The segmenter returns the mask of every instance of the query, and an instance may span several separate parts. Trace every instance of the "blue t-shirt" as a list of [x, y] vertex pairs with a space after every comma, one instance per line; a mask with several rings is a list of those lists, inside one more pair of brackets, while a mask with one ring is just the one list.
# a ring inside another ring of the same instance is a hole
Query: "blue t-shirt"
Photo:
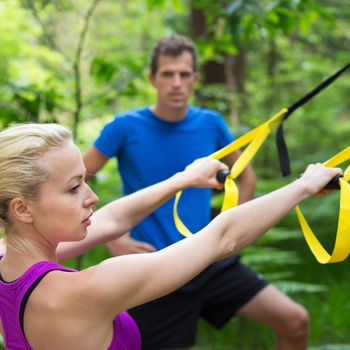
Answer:
[[[168, 122], [160, 119], [147, 107], [131, 111], [118, 115], [102, 129], [101, 133], [95, 142], [96, 148], [108, 157], [116, 157], [118, 161], [118, 167], [122, 180], [125, 194], [129, 194], [168, 178], [177, 172], [184, 170], [186, 166], [198, 158], [207, 156], [230, 143], [234, 139], [223, 118], [219, 113], [205, 108], [190, 106], [187, 114], [184, 119], [178, 122]], [[135, 239], [151, 243], [161, 249], [183, 238], [174, 225], [173, 212], [174, 198], [171, 198], [130, 232]], [[178, 206], [179, 215], [185, 224], [192, 232], [196, 232], [208, 224], [211, 219], [211, 190], [190, 188], [184, 191]]]

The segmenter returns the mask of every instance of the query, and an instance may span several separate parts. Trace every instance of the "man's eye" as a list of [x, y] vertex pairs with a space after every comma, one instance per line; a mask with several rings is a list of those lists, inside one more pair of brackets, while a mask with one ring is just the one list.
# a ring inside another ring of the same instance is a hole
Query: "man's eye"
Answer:
[[164, 77], [169, 78], [173, 76], [173, 73], [171, 72], [163, 72], [162, 75]]
[[191, 77], [192, 73], [191, 75], [191, 72], [181, 72], [180, 74], [181, 78], [187, 78]]

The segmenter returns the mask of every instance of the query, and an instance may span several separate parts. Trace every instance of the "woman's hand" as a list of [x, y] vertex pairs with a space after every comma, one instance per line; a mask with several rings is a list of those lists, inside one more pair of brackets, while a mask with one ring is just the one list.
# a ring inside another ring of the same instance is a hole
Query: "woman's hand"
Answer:
[[315, 164], [310, 164], [302, 175], [297, 181], [302, 181], [306, 188], [308, 195], [323, 194], [331, 190], [324, 189], [327, 184], [337, 175], [342, 175], [342, 168], [330, 168], [318, 163]]
[[189, 187], [207, 187], [214, 188], [220, 190], [223, 188], [223, 184], [218, 182], [216, 178], [216, 175], [219, 170], [226, 170], [229, 168], [225, 164], [215, 159], [208, 157], [204, 157], [195, 160], [194, 162], [187, 166], [183, 173], [188, 177], [189, 181]]

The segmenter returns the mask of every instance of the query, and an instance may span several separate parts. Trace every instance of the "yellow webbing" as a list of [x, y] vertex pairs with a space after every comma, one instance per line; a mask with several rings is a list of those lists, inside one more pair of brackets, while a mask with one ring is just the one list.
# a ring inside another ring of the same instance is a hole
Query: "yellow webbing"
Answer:
[[[249, 163], [256, 153], [272, 129], [278, 126], [282, 122], [284, 115], [288, 112], [288, 108], [284, 108], [267, 121], [257, 127], [246, 134], [240, 137], [228, 145], [209, 156], [215, 159], [221, 159], [236, 150], [241, 148], [246, 145], [249, 144], [244, 150], [232, 167], [230, 173], [226, 179], [224, 187], [225, 192], [224, 199], [221, 211], [224, 211], [238, 204], [238, 188], [234, 181], [241, 173]], [[175, 197], [173, 212], [174, 219], [176, 227], [180, 233], [186, 237], [190, 236], [192, 233], [183, 223], [178, 214], [177, 207], [182, 191], [179, 191]]]
[[[337, 233], [332, 255], [329, 255], [315, 236], [301, 211], [299, 205], [295, 208], [301, 228], [307, 244], [319, 263], [323, 264], [339, 262], [347, 258], [350, 252], [350, 186], [348, 182], [350, 179], [350, 164], [345, 171], [343, 177], [339, 179], [340, 189], [340, 198], [339, 213]], [[336, 166], [350, 159], [350, 148], [349, 146], [324, 163], [325, 166], [332, 167]]]

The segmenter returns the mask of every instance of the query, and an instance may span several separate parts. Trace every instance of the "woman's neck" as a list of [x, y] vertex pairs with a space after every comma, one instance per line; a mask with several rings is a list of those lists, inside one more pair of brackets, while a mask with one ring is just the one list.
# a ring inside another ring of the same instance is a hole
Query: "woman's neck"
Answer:
[[54, 250], [43, 249], [30, 242], [13, 242], [12, 243], [10, 239], [9, 242], [6, 242], [6, 250], [4, 256], [0, 262], [0, 269], [1, 275], [5, 281], [12, 281], [17, 279], [31, 266], [36, 263], [40, 261], [56, 261], [56, 255]]

